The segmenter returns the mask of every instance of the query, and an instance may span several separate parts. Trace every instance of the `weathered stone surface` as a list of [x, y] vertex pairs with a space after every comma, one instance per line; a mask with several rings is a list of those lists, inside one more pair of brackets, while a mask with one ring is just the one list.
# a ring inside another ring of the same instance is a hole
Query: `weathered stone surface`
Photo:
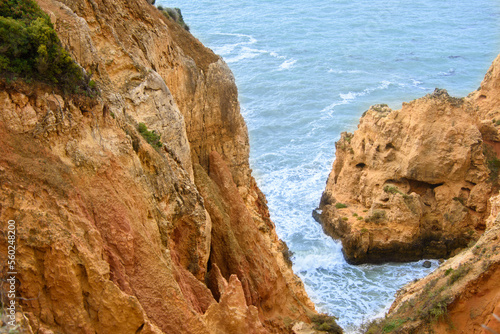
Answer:
[[496, 91], [499, 60], [497, 59], [485, 78], [480, 91], [462, 99], [450, 97], [445, 90], [436, 89], [434, 93], [408, 103], [403, 103], [401, 110], [393, 110], [383, 105], [372, 106], [363, 116], [354, 134], [344, 133], [336, 144], [336, 158], [318, 209], [314, 215], [322, 224], [326, 233], [342, 240], [344, 253], [347, 260], [353, 263], [399, 261], [448, 257], [480, 236], [486, 227], [484, 222], [488, 211], [488, 198], [498, 181], [498, 172], [492, 166], [499, 152], [498, 132], [495, 117], [500, 118], [498, 114], [498, 95]]
[[[482, 325], [486, 325], [494, 330], [498, 330], [500, 324], [492, 314], [499, 314], [500, 292], [500, 244], [500, 225], [494, 224], [489, 227], [475, 244], [466, 250], [449, 259], [428, 276], [421, 280], [408, 284], [398, 292], [388, 314], [379, 328], [383, 328], [384, 324], [397, 323], [397, 333], [448, 333], [452, 332], [465, 333], [492, 333], [483, 329]], [[491, 198], [492, 208], [488, 221], [494, 221], [499, 217], [500, 194]]]
[[[281, 247], [268, 213], [265, 199], [251, 175], [248, 162], [248, 138], [246, 126], [240, 113], [234, 79], [226, 64], [187, 32], [144, 1], [124, 1], [85, 0], [71, 1], [39, 0], [40, 7], [48, 12], [62, 41], [79, 64], [91, 73], [102, 93], [94, 99], [58, 95], [40, 85], [0, 85], [0, 225], [3, 232], [9, 219], [14, 219], [18, 225], [19, 306], [34, 332], [49, 333], [216, 333], [239, 322], [249, 333], [290, 331], [283, 319], [309, 321], [308, 314], [314, 311], [301, 282], [284, 262]], [[139, 121], [161, 135], [164, 146], [155, 150], [137, 131]], [[217, 239], [226, 232], [221, 227], [227, 227], [244, 251], [222, 259], [216, 254], [229, 254], [234, 248]], [[207, 211], [211, 202], [224, 203], [223, 218], [215, 210]], [[195, 179], [193, 165], [215, 178]], [[203, 199], [201, 190], [214, 186], [218, 191]], [[0, 239], [0, 253], [6, 254], [6, 239]], [[217, 156], [209, 168], [211, 154]], [[226, 283], [233, 274], [239, 278]], [[244, 240], [242, 233], [248, 233], [249, 241]]]
[[254, 305], [247, 306], [244, 292], [241, 283], [235, 274], [230, 276], [229, 283], [218, 304], [213, 304], [208, 310], [204, 316], [208, 327], [213, 333], [227, 334], [238, 333], [263, 334], [269, 333], [262, 324], [259, 318], [257, 309]]

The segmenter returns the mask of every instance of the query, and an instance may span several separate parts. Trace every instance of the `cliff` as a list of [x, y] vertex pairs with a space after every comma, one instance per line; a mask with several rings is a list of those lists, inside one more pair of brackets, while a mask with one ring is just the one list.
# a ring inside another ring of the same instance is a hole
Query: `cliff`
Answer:
[[500, 284], [500, 225], [500, 194], [490, 198], [491, 213], [486, 222], [488, 226], [486, 231], [478, 241], [467, 249], [445, 262], [430, 275], [421, 280], [411, 283], [397, 292], [396, 299], [385, 319], [377, 320], [366, 326], [366, 333], [473, 333], [490, 334], [500, 331]]
[[[17, 319], [27, 333], [289, 333], [294, 323], [307, 322], [314, 311], [301, 282], [293, 273], [284, 256], [285, 247], [277, 236], [264, 198], [251, 175], [247, 129], [240, 112], [233, 76], [225, 63], [180, 26], [143, 0], [126, 1], [86, 0], [69, 1], [39, 0], [38, 4], [48, 14], [65, 48], [95, 81], [101, 93], [95, 98], [64, 94], [46, 85], [3, 82], [0, 87], [0, 181], [0, 223], [5, 236], [9, 219], [16, 224]], [[161, 134], [161, 144], [152, 147], [141, 135], [138, 124], [144, 123], [141, 132]], [[1, 238], [0, 254], [7, 255], [8, 238]], [[10, 271], [2, 259], [3, 273]]]
[[375, 105], [365, 112], [354, 134], [344, 133], [336, 144], [336, 158], [318, 209], [313, 214], [322, 224], [326, 233], [342, 240], [344, 256], [352, 263], [399, 261], [408, 261], [426, 258], [448, 258], [478, 239], [486, 229], [485, 219], [489, 216], [489, 198], [498, 188], [500, 141], [498, 130], [500, 123], [499, 105], [500, 58], [496, 58], [479, 89], [465, 98], [453, 98], [444, 90], [437, 89], [431, 94], [403, 105], [400, 110], [392, 110], [385, 105]]

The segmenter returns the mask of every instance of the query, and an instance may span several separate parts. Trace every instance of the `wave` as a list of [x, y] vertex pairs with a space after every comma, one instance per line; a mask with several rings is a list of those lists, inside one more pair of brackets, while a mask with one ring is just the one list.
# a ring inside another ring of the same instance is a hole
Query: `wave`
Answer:
[[228, 56], [237, 48], [241, 46], [250, 45], [257, 43], [257, 39], [250, 35], [245, 34], [233, 33], [214, 33], [211, 35], [222, 36], [232, 36], [237, 37], [241, 39], [247, 39], [236, 43], [231, 43], [219, 46], [213, 47], [213, 52], [223, 57]]
[[259, 41], [251, 35], [236, 33], [221, 33], [219, 32], [212, 34], [218, 36], [229, 36], [236, 37], [244, 40], [234, 43], [230, 43], [219, 46], [213, 47], [213, 51], [224, 58], [227, 63], [235, 63], [245, 59], [250, 59], [262, 55], [268, 55], [277, 59], [284, 60], [278, 67], [279, 70], [286, 70], [292, 68], [297, 61], [298, 60], [281, 55], [274, 51], [265, 50], [248, 47], [255, 44]]
[[456, 72], [455, 68], [450, 68], [448, 71], [444, 72], [439, 72], [438, 75], [441, 76], [451, 76], [455, 75], [455, 70]]
[[392, 83], [392, 82], [384, 80], [379, 83], [379, 85], [373, 88], [367, 88], [360, 92], [354, 92], [350, 91], [347, 93], [340, 93], [339, 96], [342, 100], [337, 100], [328, 106], [322, 109], [320, 113], [328, 113], [329, 117], [334, 112], [334, 108], [338, 106], [348, 104], [355, 100], [358, 97], [367, 95], [377, 90], [383, 90], [388, 88]]
[[330, 68], [329, 67], [328, 73], [341, 74], [367, 74], [368, 72], [360, 70], [337, 70]]
[[280, 70], [284, 70], [289, 69], [298, 61], [296, 60], [292, 58], [293, 59], [288, 59], [283, 62], [279, 67]]

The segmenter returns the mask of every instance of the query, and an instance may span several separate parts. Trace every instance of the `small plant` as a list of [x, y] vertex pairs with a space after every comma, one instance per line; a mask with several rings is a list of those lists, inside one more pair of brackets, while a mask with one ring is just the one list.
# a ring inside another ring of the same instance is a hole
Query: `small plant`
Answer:
[[447, 303], [443, 301], [437, 303], [429, 310], [429, 314], [432, 319], [434, 322], [446, 316], [448, 311], [447, 307]]
[[360, 221], [364, 219], [362, 216], [358, 216], [357, 219], [357, 220], [361, 220]]
[[338, 203], [335, 204], [335, 208], [339, 209], [346, 208], [347, 208], [347, 205], [343, 203], [338, 202]]
[[314, 324], [315, 329], [320, 331], [324, 331], [330, 334], [342, 334], [343, 332], [342, 328], [336, 323], [336, 319], [335, 317], [324, 314], [320, 314], [316, 315], [312, 315], [311, 320]]
[[172, 20], [177, 23], [187, 31], [191, 31], [190, 30], [189, 26], [185, 23], [180, 9], [178, 8], [164, 8], [161, 6], [156, 7], [168, 18]]
[[357, 213], [353, 213], [352, 215], [353, 217], [357, 217], [359, 215]]
[[155, 133], [155, 131], [149, 131], [144, 123], [139, 123], [138, 128], [139, 133], [140, 133], [145, 140], [154, 147], [160, 148], [164, 145], [161, 141], [161, 136]]
[[450, 268], [446, 270], [444, 274], [446, 276], [448, 276], [452, 271], [453, 273], [453, 268]]
[[348, 221], [349, 220], [348, 217], [342, 217], [343, 222], [344, 221]]
[[385, 185], [383, 189], [386, 193], [397, 194], [402, 194], [402, 193], [396, 186], [386, 185]]
[[386, 212], [382, 210], [374, 210], [371, 216], [365, 218], [365, 221], [368, 222], [380, 223], [382, 221], [386, 218]]
[[457, 281], [461, 278], [465, 276], [470, 270], [471, 269], [469, 265], [460, 265], [457, 269], [453, 271], [453, 272], [448, 279], [447, 284], [450, 285], [454, 284]]
[[403, 319], [392, 319], [385, 324], [382, 329], [384, 333], [389, 333], [397, 329], [402, 326], [405, 322], [405, 320]]

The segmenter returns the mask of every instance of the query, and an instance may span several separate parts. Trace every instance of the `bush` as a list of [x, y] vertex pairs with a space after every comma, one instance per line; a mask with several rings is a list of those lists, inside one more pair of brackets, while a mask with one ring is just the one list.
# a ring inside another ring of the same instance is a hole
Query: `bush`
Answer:
[[347, 208], [347, 205], [343, 203], [338, 202], [338, 203], [335, 204], [335, 207], [338, 209]]
[[394, 194], [403, 194], [396, 186], [386, 185], [385, 184], [384, 189], [383, 187], [384, 192]]
[[93, 92], [92, 88], [88, 87], [88, 80], [83, 73], [82, 69], [75, 63], [69, 54], [63, 47], [47, 14], [43, 12], [33, 0], [5, 0], [0, 3], [0, 74], [5, 77], [19, 77], [29, 80], [33, 79], [59, 86], [65, 91], [75, 92], [82, 88], [87, 91]]
[[330, 334], [339, 334], [343, 333], [343, 331], [341, 327], [336, 323], [336, 318], [332, 316], [329, 316], [325, 314], [319, 314], [311, 317], [311, 320], [314, 324], [314, 328], [321, 331], [324, 331]]
[[386, 212], [382, 210], [374, 210], [371, 216], [365, 218], [365, 221], [368, 222], [380, 223], [382, 220], [386, 218]]
[[189, 31], [190, 29], [188, 25], [184, 22], [182, 14], [180, 9], [178, 8], [163, 8], [162, 6], [158, 6], [158, 8], [167, 18], [171, 19], [177, 23], [186, 30]]
[[[450, 271], [451, 273], [447, 283], [448, 285], [452, 285], [453, 284], [461, 278], [465, 276], [471, 269], [471, 267], [470, 266], [466, 264], [462, 264], [455, 270]], [[447, 273], [449, 269], [445, 272], [445, 275], [449, 275]]]
[[139, 123], [138, 127], [138, 131], [147, 142], [154, 147], [160, 148], [164, 145], [161, 141], [161, 136], [157, 134], [153, 131], [149, 131], [144, 123]]

